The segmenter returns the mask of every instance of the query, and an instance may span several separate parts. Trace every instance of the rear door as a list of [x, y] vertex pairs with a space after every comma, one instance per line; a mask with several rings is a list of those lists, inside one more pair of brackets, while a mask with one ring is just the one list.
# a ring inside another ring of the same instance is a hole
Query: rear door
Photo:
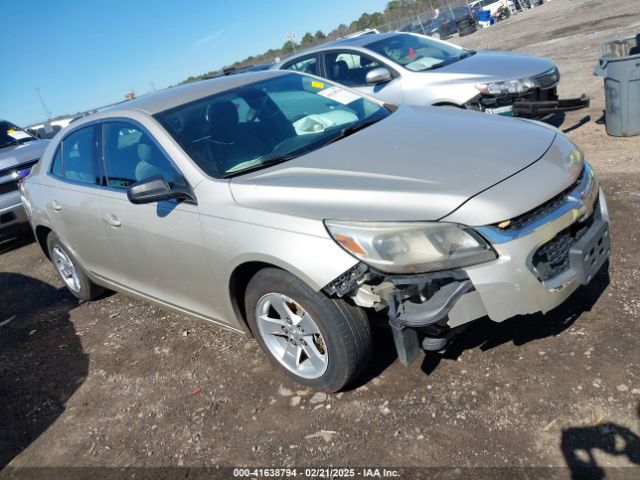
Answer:
[[104, 171], [103, 187], [99, 191], [99, 215], [104, 241], [100, 248], [110, 252], [113, 260], [105, 274], [110, 280], [132, 290], [182, 308], [212, 316], [211, 305], [211, 275], [205, 259], [200, 226], [199, 210], [196, 203], [174, 200], [138, 205], [130, 203], [127, 196], [127, 187], [136, 182], [159, 174], [170, 184], [187, 183], [176, 166], [152, 136], [138, 123], [126, 121], [104, 122], [102, 130]]
[[94, 272], [100, 269], [105, 259], [103, 253], [95, 249], [96, 241], [102, 234], [98, 214], [98, 203], [97, 190], [100, 173], [97, 162], [98, 138], [95, 124], [70, 132], [59, 145], [54, 157], [51, 168], [42, 187], [47, 213], [52, 222], [54, 231], [80, 262], [85, 269]]

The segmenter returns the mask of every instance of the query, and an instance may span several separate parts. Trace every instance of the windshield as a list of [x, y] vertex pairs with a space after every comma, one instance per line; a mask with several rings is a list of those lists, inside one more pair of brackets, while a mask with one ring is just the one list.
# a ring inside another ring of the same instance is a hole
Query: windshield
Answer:
[[300, 74], [289, 73], [280, 76], [242, 86], [159, 113], [154, 116], [176, 140], [199, 167], [212, 177], [225, 178], [286, 161], [337, 140], [389, 115], [388, 110], [375, 103], [332, 83]]
[[386, 57], [405, 68], [412, 71], [423, 71], [438, 68], [456, 61], [470, 54], [470, 52], [457, 46], [439, 42], [423, 36], [408, 34], [400, 34], [400, 35], [389, 37], [367, 45], [367, 48], [380, 54]]
[[35, 138], [27, 132], [8, 121], [0, 120], [0, 148], [11, 146], [30, 141], [35, 140]]

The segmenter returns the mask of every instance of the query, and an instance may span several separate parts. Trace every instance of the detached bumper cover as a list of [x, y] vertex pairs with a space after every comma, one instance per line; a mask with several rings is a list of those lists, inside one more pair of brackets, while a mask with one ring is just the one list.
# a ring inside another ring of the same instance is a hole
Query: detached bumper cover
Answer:
[[583, 94], [581, 97], [569, 99], [524, 101], [520, 100], [513, 103], [513, 116], [522, 117], [537, 117], [560, 112], [574, 111], [589, 107], [590, 103], [590, 98]]
[[[609, 220], [605, 197], [589, 166], [585, 164], [585, 173], [581, 182], [575, 189], [566, 194], [565, 202], [543, 217], [535, 219], [533, 223], [514, 231], [501, 232], [497, 227], [483, 227], [476, 229], [491, 241], [499, 256], [496, 261], [463, 269], [474, 285], [475, 291], [465, 294], [459, 301], [465, 300], [459, 309], [457, 303], [449, 314], [449, 326], [455, 326], [473, 319], [475, 311], [463, 308], [465, 303], [480, 304], [492, 320], [499, 322], [515, 316], [539, 312], [546, 313], [561, 304], [582, 284], [589, 283], [610, 255]], [[545, 274], [543, 274], [540, 253], [543, 248], [553, 253], [545, 252]], [[548, 262], [554, 270], [550, 276]]]

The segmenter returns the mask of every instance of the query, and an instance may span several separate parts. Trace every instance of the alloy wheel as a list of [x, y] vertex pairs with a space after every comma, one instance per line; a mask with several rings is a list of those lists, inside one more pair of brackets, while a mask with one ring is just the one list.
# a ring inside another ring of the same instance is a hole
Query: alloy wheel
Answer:
[[259, 333], [270, 353], [287, 369], [296, 375], [308, 379], [313, 379], [321, 377], [327, 369], [328, 355], [325, 342], [319, 328], [310, 315], [299, 303], [287, 296], [279, 293], [268, 293], [261, 297], [256, 306], [256, 316]]
[[60, 275], [67, 286], [70, 289], [74, 292], [80, 292], [81, 286], [77, 270], [69, 256], [60, 246], [56, 245], [52, 248], [53, 261]]

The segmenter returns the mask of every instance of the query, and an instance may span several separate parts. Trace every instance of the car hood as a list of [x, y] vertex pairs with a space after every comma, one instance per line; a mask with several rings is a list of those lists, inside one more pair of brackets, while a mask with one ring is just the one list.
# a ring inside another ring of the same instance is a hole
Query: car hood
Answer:
[[30, 142], [25, 143], [0, 149], [0, 170], [24, 163], [34, 160], [39, 159], [49, 142], [48, 140], [35, 140]]
[[555, 131], [524, 121], [462, 110], [431, 107], [420, 107], [403, 105], [386, 119], [341, 140], [283, 164], [231, 179], [230, 187], [235, 200], [241, 205], [282, 213], [319, 219], [376, 220], [380, 221], [435, 220], [445, 216], [471, 197], [523, 169], [543, 156], [554, 140]]
[[479, 51], [474, 54], [461, 60], [432, 71], [443, 73], [458, 74], [472, 79], [498, 81], [532, 77], [553, 69], [555, 65], [547, 59], [529, 55], [495, 51]]

